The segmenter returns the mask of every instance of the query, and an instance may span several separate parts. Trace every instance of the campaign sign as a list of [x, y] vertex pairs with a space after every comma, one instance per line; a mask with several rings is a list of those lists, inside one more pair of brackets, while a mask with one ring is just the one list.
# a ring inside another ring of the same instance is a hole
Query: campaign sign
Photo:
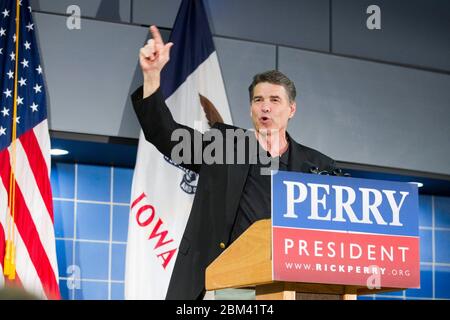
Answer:
[[366, 286], [373, 288], [387, 287], [396, 288], [418, 288], [420, 284], [420, 268], [418, 218], [418, 190], [415, 184], [406, 183], [279, 171], [272, 174], [272, 225], [273, 279], [281, 281], [320, 283]]

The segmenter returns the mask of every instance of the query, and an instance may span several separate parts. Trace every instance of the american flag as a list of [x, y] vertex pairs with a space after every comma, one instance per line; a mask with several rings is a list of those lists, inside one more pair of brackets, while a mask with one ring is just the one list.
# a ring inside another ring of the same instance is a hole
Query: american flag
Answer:
[[[1, 0], [0, 5], [0, 137], [0, 273], [0, 286], [9, 284], [19, 286], [38, 297], [46, 299], [60, 299], [56, 253], [51, 185], [49, 177], [50, 171], [50, 142], [48, 128], [43, 72], [39, 56], [35, 34], [36, 28], [32, 20], [31, 8], [28, 0]], [[20, 9], [17, 16], [17, 1]], [[19, 26], [17, 33], [16, 20]]]

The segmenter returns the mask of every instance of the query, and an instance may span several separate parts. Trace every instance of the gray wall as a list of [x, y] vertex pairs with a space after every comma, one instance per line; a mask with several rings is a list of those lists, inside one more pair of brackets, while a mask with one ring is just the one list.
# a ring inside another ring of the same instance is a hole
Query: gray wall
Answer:
[[445, 173], [450, 172], [449, 152], [450, 148], [450, 76], [446, 75], [360, 60], [339, 57], [280, 47], [279, 60], [279, 68], [295, 81], [301, 94], [297, 100], [299, 107], [295, 122], [290, 123], [291, 130], [304, 142], [321, 150], [325, 150], [336, 159], [375, 165]]
[[[268, 0], [204, 0], [224, 78], [234, 123], [239, 126], [250, 127], [247, 87], [254, 73], [278, 67], [295, 81], [299, 91], [298, 112], [290, 125], [290, 133], [300, 142], [320, 150], [338, 160], [446, 174], [450, 174], [450, 39], [450, 1], [386, 0], [375, 2], [381, 9], [382, 30], [366, 29], [366, 9], [373, 1], [357, 0], [281, 0], [276, 2]], [[54, 130], [134, 138], [138, 136], [139, 128], [128, 95], [142, 82], [136, 54], [148, 36], [147, 25], [154, 24], [166, 29], [163, 36], [168, 36], [181, 0], [31, 0], [37, 29], [49, 97], [50, 128]], [[67, 30], [65, 9], [72, 4], [80, 5], [82, 17], [81, 30]]]

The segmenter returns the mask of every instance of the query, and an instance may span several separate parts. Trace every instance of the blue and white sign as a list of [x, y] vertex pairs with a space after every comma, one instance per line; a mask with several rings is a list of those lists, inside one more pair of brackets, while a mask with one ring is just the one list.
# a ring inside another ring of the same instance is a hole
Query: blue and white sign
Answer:
[[272, 178], [273, 225], [280, 226], [312, 229], [335, 230], [370, 233], [414, 236], [418, 236], [418, 193], [417, 186], [409, 183], [342, 177], [278, 171]]

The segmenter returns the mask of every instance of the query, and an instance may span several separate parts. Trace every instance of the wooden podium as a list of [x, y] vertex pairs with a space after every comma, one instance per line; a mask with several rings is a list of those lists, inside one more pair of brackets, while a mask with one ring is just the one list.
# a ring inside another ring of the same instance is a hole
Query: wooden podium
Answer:
[[214, 261], [206, 268], [206, 290], [216, 290], [228, 288], [255, 288], [256, 300], [355, 300], [358, 294], [370, 294], [389, 291], [402, 290], [397, 288], [383, 288], [375, 290], [371, 290], [366, 287], [344, 285], [309, 283], [273, 281], [272, 274], [271, 219], [256, 221]]

